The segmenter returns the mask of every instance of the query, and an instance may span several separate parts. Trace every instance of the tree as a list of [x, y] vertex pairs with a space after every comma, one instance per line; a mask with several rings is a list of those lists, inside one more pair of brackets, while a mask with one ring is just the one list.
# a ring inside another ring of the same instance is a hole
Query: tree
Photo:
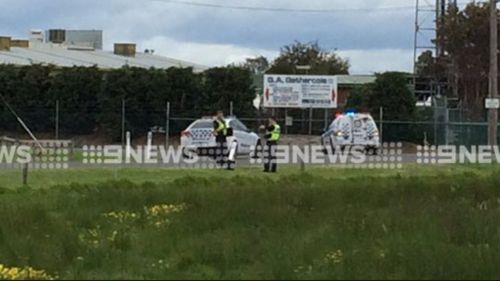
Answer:
[[[166, 103], [170, 102], [172, 116], [183, 117], [184, 121], [176, 120], [171, 122], [171, 130], [175, 132], [185, 128], [191, 122], [190, 118], [197, 118], [220, 109], [228, 111], [230, 102], [234, 102], [234, 113], [245, 116], [251, 116], [255, 113], [252, 102], [255, 97], [255, 89], [252, 78], [252, 73], [246, 68], [232, 66], [209, 69], [203, 73], [193, 73], [192, 68], [147, 69], [128, 67], [104, 71], [93, 67], [83, 67], [61, 68], [37, 65], [25, 66], [0, 65], [0, 92], [35, 133], [52, 133], [55, 126], [55, 102], [60, 100], [60, 130], [67, 134], [87, 134], [98, 131], [114, 140], [119, 140], [121, 135], [122, 113], [122, 100], [126, 102], [126, 130], [131, 131], [134, 136], [145, 135], [150, 128], [165, 125]], [[20, 126], [9, 110], [0, 103], [0, 130], [8, 133], [21, 132]]]
[[[373, 116], [378, 116], [380, 112], [380, 108], [383, 108], [383, 119], [389, 121], [416, 121], [417, 115], [416, 99], [410, 87], [410, 83], [411, 75], [406, 73], [396, 72], [385, 72], [387, 73], [378, 74], [374, 83], [367, 85], [369, 91], [366, 99], [367, 107]], [[421, 133], [425, 128], [418, 127], [415, 125], [409, 126], [407, 125], [403, 126], [396, 124], [389, 124], [384, 126], [383, 141], [407, 141], [415, 143], [421, 143], [422, 138]]]
[[416, 105], [416, 99], [409, 87], [409, 81], [410, 75], [405, 73], [397, 72], [385, 72], [387, 73], [378, 74], [374, 83], [370, 85], [370, 93], [368, 97], [367, 104], [370, 111], [373, 115], [378, 115], [380, 108], [383, 107], [384, 113], [384, 119], [394, 121], [411, 121], [415, 119]]
[[460, 101], [462, 108], [467, 109], [471, 118], [476, 119], [482, 119], [484, 116], [484, 106], [483, 101], [488, 92], [489, 54], [489, 3], [476, 2], [468, 4], [463, 10], [459, 10], [458, 7], [451, 5], [438, 29], [439, 38], [445, 49], [445, 53], [444, 57], [433, 58], [428, 53], [421, 56], [421, 63], [427, 60], [427, 67], [419, 67], [419, 75], [427, 74], [431, 73], [440, 79], [447, 79], [452, 86]]
[[268, 59], [263, 56], [257, 56], [259, 57], [251, 58], [247, 58], [245, 62], [242, 66], [244, 68], [249, 69], [251, 73], [256, 74], [261, 74], [265, 73], [268, 69], [270, 64], [269, 63]]
[[[0, 65], [0, 94], [14, 106], [12, 103], [13, 98], [16, 94], [16, 88], [11, 84], [21, 78], [19, 74], [16, 67], [12, 65]], [[16, 130], [18, 126], [14, 116], [12, 114], [8, 109], [3, 102], [0, 102], [0, 131], [12, 131]], [[17, 105], [15, 110], [18, 110]]]
[[193, 74], [191, 69], [182, 69], [172, 68], [167, 70], [155, 69], [146, 69], [125, 67], [121, 69], [108, 71], [104, 77], [99, 98], [99, 123], [104, 131], [114, 139], [118, 140], [121, 134], [122, 106], [122, 101], [125, 101], [125, 126], [127, 131], [131, 131], [133, 135], [145, 135], [153, 126], [161, 126], [165, 124], [166, 104], [168, 100], [171, 104], [171, 108], [176, 116], [185, 116], [182, 114], [192, 114], [197, 100], [195, 96], [201, 94], [198, 89], [191, 86], [194, 82]]
[[369, 97], [371, 93], [371, 89], [370, 85], [362, 85], [364, 86], [359, 86], [355, 87], [349, 95], [347, 99], [346, 105], [345, 108], [348, 109], [352, 109], [358, 112], [363, 112], [368, 111], [368, 107], [367, 105]]
[[101, 89], [102, 77], [102, 72], [95, 66], [93, 67], [74, 67], [56, 71], [51, 79], [51, 84], [48, 94], [51, 100], [58, 100], [60, 105], [60, 128], [61, 132], [71, 134], [91, 134], [97, 126], [97, 98]]
[[326, 75], [349, 74], [349, 64], [348, 60], [340, 58], [335, 52], [322, 49], [317, 42], [303, 43], [297, 41], [294, 43], [283, 47], [281, 50], [280, 56], [274, 60], [270, 69], [266, 72], [269, 74], [296, 74], [297, 70], [296, 67], [300, 65], [307, 65], [311, 66], [308, 74]]
[[436, 60], [434, 56], [432, 51], [424, 51], [418, 58], [416, 64], [416, 73], [418, 76], [423, 78], [434, 77], [437, 75], [436, 66], [437, 68]]
[[255, 110], [252, 104], [256, 94], [253, 82], [252, 75], [248, 69], [232, 66], [226, 67], [218, 67], [207, 70], [204, 75], [205, 79], [204, 86], [206, 97], [204, 104], [206, 105], [207, 113], [212, 113], [216, 110], [223, 110], [227, 113], [231, 102], [233, 102], [233, 112], [241, 116], [249, 117], [255, 115]]
[[194, 74], [191, 68], [171, 68], [166, 71], [166, 77], [168, 92], [165, 99], [171, 103], [172, 113], [178, 116], [186, 117], [201, 116], [209, 105], [205, 104], [206, 95], [203, 82], [205, 73], [201, 74]]
[[489, 48], [488, 40], [484, 40], [489, 37], [489, 6], [485, 4], [469, 4], [463, 11], [459, 11], [456, 7], [451, 8], [448, 12], [445, 18], [444, 25], [440, 28], [440, 32], [444, 35], [447, 50], [450, 60], [453, 62], [455, 75], [459, 78], [457, 86], [459, 97], [463, 106], [471, 110], [471, 114], [473, 118], [479, 118], [483, 110], [483, 100], [488, 90]]
[[[2, 74], [0, 74], [0, 90], [11, 106], [29, 127], [35, 131], [46, 131], [54, 128], [53, 116], [54, 110], [54, 101], [48, 96], [47, 91], [51, 84], [50, 76], [54, 68], [51, 66], [33, 65], [20, 67], [11, 65], [2, 66]], [[10, 112], [4, 106], [2, 115], [4, 119], [2, 126], [5, 129], [11, 131], [24, 132]]]

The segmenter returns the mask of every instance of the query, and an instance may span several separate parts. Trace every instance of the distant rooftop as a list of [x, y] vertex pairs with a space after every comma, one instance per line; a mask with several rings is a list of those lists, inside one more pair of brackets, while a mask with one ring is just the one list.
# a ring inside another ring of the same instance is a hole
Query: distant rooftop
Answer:
[[45, 33], [41, 30], [30, 30], [29, 40], [13, 40], [9, 37], [0, 37], [0, 64], [29, 65], [35, 64], [52, 65], [63, 67], [83, 66], [87, 67], [96, 66], [102, 69], [115, 69], [127, 66], [145, 68], [150, 68], [167, 69], [173, 67], [187, 68], [192, 67], [194, 72], [201, 72], [207, 69], [207, 66], [154, 54], [154, 50], [145, 50], [144, 53], [136, 51], [136, 45], [132, 43], [115, 44], [115, 49], [111, 51], [104, 51], [99, 48], [102, 44], [102, 31], [54, 30], [50, 30]]
[[116, 55], [112, 52], [97, 50], [88, 51], [72, 50], [58, 46], [51, 46], [49, 43], [32, 48], [25, 48], [13, 47], [8, 51], [0, 51], [0, 64], [6, 64], [25, 65], [38, 64], [53, 65], [62, 67], [83, 66], [89, 67], [94, 66], [105, 69], [113, 69], [120, 68], [127, 65], [133, 67], [166, 69], [172, 67], [193, 67], [194, 72], [203, 72], [207, 67], [189, 62], [156, 55], [141, 53], [136, 53], [134, 57], [129, 57]]
[[50, 43], [46, 44], [41, 44], [34, 47], [25, 48], [15, 47], [11, 47], [10, 51], [0, 51], [0, 64], [6, 64], [25, 65], [38, 64], [53, 65], [62, 67], [83, 66], [89, 67], [94, 66], [104, 69], [113, 69], [120, 68], [127, 65], [133, 67], [166, 69], [172, 67], [193, 67], [193, 72], [201, 72], [208, 68], [208, 67], [193, 63], [157, 55], [137, 52], [134, 57], [130, 57], [119, 55], [115, 55], [112, 51], [72, 49], [69, 47], [59, 46]]
[[376, 76], [372, 75], [337, 75], [338, 83], [340, 85], [362, 85], [371, 83], [375, 82], [376, 78]]

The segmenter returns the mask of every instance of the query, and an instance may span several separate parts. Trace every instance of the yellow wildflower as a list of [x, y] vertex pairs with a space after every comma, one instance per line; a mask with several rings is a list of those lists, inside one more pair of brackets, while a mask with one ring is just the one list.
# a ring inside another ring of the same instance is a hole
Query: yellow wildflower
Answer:
[[4, 265], [0, 264], [0, 279], [7, 280], [53, 280], [57, 278], [52, 276], [51, 276], [43, 270], [37, 270], [33, 268], [28, 266], [23, 268], [15, 267], [10, 268]]

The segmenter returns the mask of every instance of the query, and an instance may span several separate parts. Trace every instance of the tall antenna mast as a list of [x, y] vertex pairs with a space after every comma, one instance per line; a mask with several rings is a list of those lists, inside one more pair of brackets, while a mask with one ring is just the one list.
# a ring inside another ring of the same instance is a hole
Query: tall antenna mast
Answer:
[[445, 49], [443, 37], [439, 33], [439, 29], [442, 24], [444, 24], [444, 16], [446, 15], [447, 5], [447, 0], [416, 0], [415, 28], [414, 41], [414, 68], [413, 83], [416, 94], [418, 98], [426, 98], [430, 96], [435, 96], [441, 93], [441, 86], [437, 85], [439, 84], [438, 77], [417, 77], [418, 66], [417, 61], [420, 54], [427, 51], [431, 51], [434, 58], [442, 58], [445, 54]]

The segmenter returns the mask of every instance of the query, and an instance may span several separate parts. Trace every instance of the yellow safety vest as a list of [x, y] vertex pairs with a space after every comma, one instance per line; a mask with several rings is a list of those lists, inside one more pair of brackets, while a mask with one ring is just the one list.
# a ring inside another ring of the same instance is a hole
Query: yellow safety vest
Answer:
[[279, 125], [277, 124], [274, 125], [274, 129], [271, 133], [271, 136], [270, 141], [279, 141], [281, 136], [281, 129]]
[[218, 126], [216, 130], [217, 133], [221, 133], [221, 131], [224, 136], [228, 135], [227, 134], [227, 127], [225, 121], [220, 121], [218, 118], [217, 120]]

